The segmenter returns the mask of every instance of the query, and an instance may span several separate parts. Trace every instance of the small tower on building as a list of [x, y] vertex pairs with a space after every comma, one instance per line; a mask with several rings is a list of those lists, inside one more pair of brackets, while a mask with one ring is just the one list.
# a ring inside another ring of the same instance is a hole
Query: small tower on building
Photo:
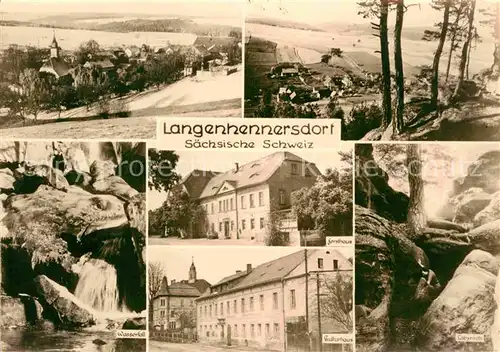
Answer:
[[50, 57], [58, 59], [60, 56], [60, 48], [57, 41], [55, 35], [55, 31], [54, 33], [52, 42], [50, 46]]
[[197, 279], [196, 266], [195, 268], [194, 261], [194, 257], [192, 260], [192, 263], [189, 270], [189, 279], [188, 283], [195, 283]]

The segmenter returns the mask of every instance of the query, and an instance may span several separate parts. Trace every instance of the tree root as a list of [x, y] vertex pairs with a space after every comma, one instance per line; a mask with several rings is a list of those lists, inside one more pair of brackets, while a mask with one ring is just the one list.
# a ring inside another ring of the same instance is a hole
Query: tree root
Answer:
[[455, 231], [462, 233], [468, 232], [468, 229], [463, 226], [453, 222], [447, 220], [436, 218], [429, 218], [427, 221], [427, 226], [430, 228], [446, 230]]

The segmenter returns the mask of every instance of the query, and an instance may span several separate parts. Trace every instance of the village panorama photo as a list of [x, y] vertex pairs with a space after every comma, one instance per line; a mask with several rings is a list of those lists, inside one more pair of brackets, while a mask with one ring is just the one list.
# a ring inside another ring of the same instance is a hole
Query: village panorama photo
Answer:
[[156, 116], [192, 116], [241, 117], [243, 88], [242, 57], [242, 4], [237, 1], [213, 4], [196, 1], [176, 2], [170, 1], [130, 2], [123, 6], [116, 2], [100, 2], [93, 0], [82, 2], [45, 0], [34, 2], [2, 1], [0, 23], [0, 138], [50, 138], [56, 134], [61, 138], [151, 138], [155, 136]]
[[201, 151], [176, 151], [149, 149], [149, 187], [148, 194], [149, 244], [186, 245], [205, 245], [220, 246], [224, 245], [311, 246], [324, 246], [328, 237], [352, 236], [352, 146], [345, 145], [330, 151], [271, 152], [267, 151], [236, 152], [232, 151], [215, 151], [209, 154]]
[[245, 13], [245, 117], [304, 118], [332, 118], [342, 120], [342, 140], [443, 140], [500, 141], [500, 18], [500, 2], [487, 0], [392, 0], [370, 1], [358, 0], [318, 1], [252, 0], [247, 2]]

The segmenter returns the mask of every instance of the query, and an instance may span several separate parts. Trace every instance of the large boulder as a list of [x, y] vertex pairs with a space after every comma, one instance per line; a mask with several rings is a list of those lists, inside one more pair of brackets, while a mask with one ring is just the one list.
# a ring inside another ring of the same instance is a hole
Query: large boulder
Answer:
[[134, 318], [130, 318], [126, 320], [123, 324], [122, 329], [129, 330], [145, 330], [146, 328], [146, 318], [144, 317], [138, 317]]
[[500, 150], [495, 150], [486, 153], [479, 157], [477, 161], [471, 164], [468, 168], [466, 176], [454, 181], [454, 187], [453, 194], [456, 195], [460, 194], [469, 189], [474, 187], [483, 189], [486, 193], [494, 193], [500, 190], [500, 184], [498, 181], [500, 178]]
[[[496, 305], [494, 298], [494, 291], [499, 265], [498, 261], [490, 254], [483, 251], [475, 250], [469, 254], [456, 271], [454, 276], [439, 296], [431, 305], [420, 321], [415, 342], [419, 349], [427, 351], [493, 351], [490, 333]], [[468, 334], [477, 335], [485, 341], [473, 343], [469, 342], [457, 341], [456, 334]]]
[[22, 234], [26, 232], [51, 235], [58, 234], [71, 234], [79, 238], [84, 235], [92, 233], [96, 231], [128, 225], [128, 221], [123, 204], [118, 198], [108, 195], [96, 195], [73, 192], [63, 192], [42, 184], [35, 193], [11, 196], [5, 203], [7, 215], [4, 220], [7, 227], [14, 233]]
[[467, 190], [453, 199], [452, 203], [456, 204], [455, 211], [455, 215], [453, 221], [460, 223], [471, 223], [473, 220], [475, 215], [488, 206], [491, 201], [493, 196], [487, 193], [480, 188], [473, 187]]
[[491, 201], [488, 205], [475, 215], [473, 222], [474, 226], [480, 226], [496, 220], [500, 219], [500, 191], [494, 194]]
[[129, 219], [130, 227], [136, 229], [140, 234], [146, 235], [146, 215], [147, 217], [146, 208], [146, 197], [144, 193], [140, 193], [135, 196], [127, 203], [125, 208], [127, 215]]
[[90, 167], [90, 174], [94, 182], [98, 181], [103, 180], [116, 174], [116, 165], [113, 161], [107, 160], [101, 161], [103, 160], [95, 160]]
[[475, 248], [483, 250], [488, 252], [494, 255], [500, 255], [500, 219], [495, 221], [487, 223], [470, 231], [467, 236]]
[[3, 294], [0, 298], [0, 329], [22, 328], [36, 323], [42, 319], [42, 315], [43, 309], [40, 303], [34, 298], [26, 295], [22, 295], [19, 297], [11, 297]]
[[2, 168], [1, 170], [0, 168], [0, 192], [10, 192], [14, 190], [14, 184], [16, 180], [13, 173], [10, 169], [6, 168]]
[[139, 194], [139, 192], [133, 188], [125, 181], [119, 176], [109, 176], [109, 177], [96, 180], [92, 185], [92, 189], [94, 193], [103, 194], [110, 194], [115, 196], [126, 201], [130, 200]]
[[87, 307], [82, 303], [64, 287], [58, 284], [44, 275], [40, 275], [35, 278], [35, 282], [38, 294], [45, 304], [51, 307], [56, 312], [62, 324], [74, 327], [87, 327], [95, 324], [95, 320], [94, 313], [90, 307]]

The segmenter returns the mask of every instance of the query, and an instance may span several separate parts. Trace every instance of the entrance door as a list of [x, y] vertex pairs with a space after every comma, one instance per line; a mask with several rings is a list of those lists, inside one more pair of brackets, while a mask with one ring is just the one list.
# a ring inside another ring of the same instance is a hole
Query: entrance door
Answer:
[[227, 327], [227, 346], [231, 346], [231, 325], [228, 324]]
[[224, 220], [224, 234], [225, 238], [230, 238], [230, 223], [227, 219], [225, 222]]

